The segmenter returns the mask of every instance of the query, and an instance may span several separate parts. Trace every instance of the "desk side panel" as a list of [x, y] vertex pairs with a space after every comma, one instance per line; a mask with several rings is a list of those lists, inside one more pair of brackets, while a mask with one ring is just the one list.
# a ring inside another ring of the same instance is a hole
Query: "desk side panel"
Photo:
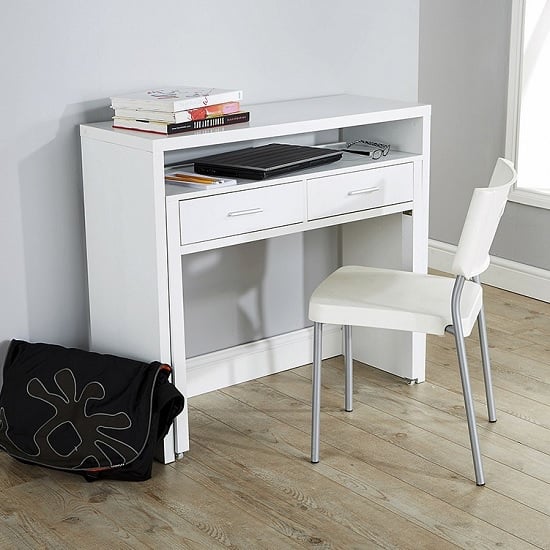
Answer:
[[84, 192], [90, 314], [91, 349], [147, 361], [158, 360], [170, 363], [168, 322], [168, 302], [163, 185], [156, 193], [153, 153], [84, 138], [82, 142]]
[[[356, 222], [343, 227], [343, 264], [348, 265], [359, 265], [408, 270], [419, 273], [427, 273], [428, 184], [425, 162], [417, 160], [414, 164], [414, 204], [411, 215], [399, 214]], [[425, 380], [425, 334], [354, 327], [353, 352], [356, 359], [403, 378], [420, 382]]]

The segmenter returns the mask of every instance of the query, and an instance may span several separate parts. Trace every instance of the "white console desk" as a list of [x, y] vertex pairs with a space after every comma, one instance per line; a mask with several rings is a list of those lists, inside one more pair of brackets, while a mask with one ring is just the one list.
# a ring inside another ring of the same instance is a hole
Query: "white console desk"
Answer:
[[[156, 360], [172, 364], [174, 384], [187, 397], [311, 362], [311, 327], [188, 359], [185, 352], [183, 261], [192, 253], [336, 225], [340, 226], [341, 263], [384, 266], [426, 272], [427, 266], [430, 106], [355, 96], [341, 95], [246, 106], [251, 113], [249, 123], [170, 136], [112, 129], [110, 122], [81, 125], [82, 156], [90, 310], [91, 350], [149, 361]], [[391, 153], [377, 161], [345, 152], [341, 161], [263, 181], [238, 181], [238, 185], [209, 191], [164, 184], [165, 165], [220, 151], [274, 142], [320, 145], [360, 138], [391, 143]], [[410, 380], [424, 381], [425, 337], [417, 333], [354, 331], [354, 355], [358, 359]], [[164, 459], [167, 463], [189, 448], [187, 405], [164, 444]], [[325, 333], [324, 356], [339, 355], [342, 346], [338, 327]]]

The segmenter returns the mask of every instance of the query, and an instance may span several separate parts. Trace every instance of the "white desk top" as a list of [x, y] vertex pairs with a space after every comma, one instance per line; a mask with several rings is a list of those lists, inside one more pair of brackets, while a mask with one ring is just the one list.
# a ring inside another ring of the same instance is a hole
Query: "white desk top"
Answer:
[[111, 121], [85, 125], [81, 125], [81, 136], [149, 151], [170, 151], [215, 144], [227, 143], [318, 131], [329, 129], [429, 116], [432, 108], [428, 105], [352, 95], [337, 95], [243, 106], [243, 110], [250, 110], [250, 123], [245, 123], [166, 136], [136, 131], [113, 129]]

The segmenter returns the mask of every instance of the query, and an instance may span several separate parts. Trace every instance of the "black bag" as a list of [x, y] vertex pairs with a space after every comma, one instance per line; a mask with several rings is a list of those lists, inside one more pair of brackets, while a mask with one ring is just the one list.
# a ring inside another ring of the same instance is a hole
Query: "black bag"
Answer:
[[152, 463], [157, 446], [167, 433], [175, 417], [184, 409], [184, 397], [168, 379], [171, 372], [171, 366], [155, 362], [149, 364], [133, 360], [54, 345], [11, 340], [4, 366], [2, 389], [0, 393], [0, 447], [20, 461], [82, 474], [89, 481], [104, 478], [140, 481], [151, 478]]

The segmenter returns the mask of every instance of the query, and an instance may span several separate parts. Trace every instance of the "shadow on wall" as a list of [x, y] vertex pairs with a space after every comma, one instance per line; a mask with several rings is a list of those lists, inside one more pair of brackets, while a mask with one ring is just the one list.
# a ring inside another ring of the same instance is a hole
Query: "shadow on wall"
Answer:
[[24, 254], [28, 311], [29, 338], [33, 341], [42, 341], [87, 349], [89, 332], [86, 273], [79, 124], [109, 119], [111, 115], [109, 107], [103, 102], [94, 101], [68, 106], [60, 119], [33, 128], [33, 141], [44, 144], [19, 162], [19, 184], [21, 199]]
[[192, 357], [213, 351], [256, 340], [265, 336], [265, 321], [263, 303], [266, 265], [267, 241], [258, 241], [220, 249], [197, 253], [182, 257], [182, 267], [185, 292], [186, 314], [186, 347], [187, 355]]
[[182, 258], [185, 299], [186, 346], [188, 356], [194, 356], [250, 342], [303, 328], [305, 323], [303, 286], [304, 272], [304, 240], [303, 233], [250, 242], [220, 249], [192, 254]]

